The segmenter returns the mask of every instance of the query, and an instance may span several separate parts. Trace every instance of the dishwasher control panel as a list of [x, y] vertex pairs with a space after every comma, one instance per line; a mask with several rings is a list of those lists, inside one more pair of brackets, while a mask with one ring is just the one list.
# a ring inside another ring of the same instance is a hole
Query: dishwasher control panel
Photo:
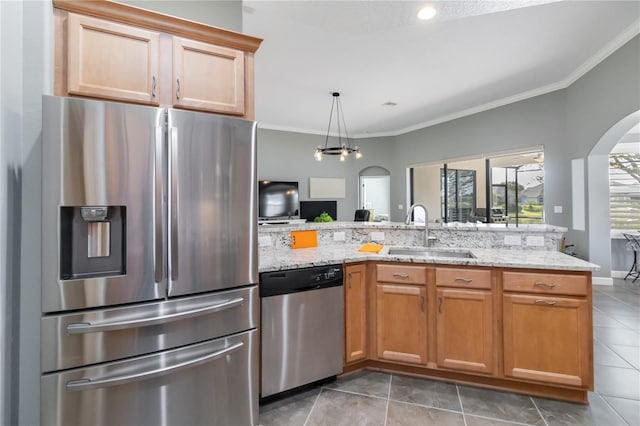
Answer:
[[343, 269], [342, 265], [326, 265], [317, 267], [294, 269], [290, 270], [267, 272], [260, 274], [260, 297], [267, 297], [298, 292], [343, 285]]

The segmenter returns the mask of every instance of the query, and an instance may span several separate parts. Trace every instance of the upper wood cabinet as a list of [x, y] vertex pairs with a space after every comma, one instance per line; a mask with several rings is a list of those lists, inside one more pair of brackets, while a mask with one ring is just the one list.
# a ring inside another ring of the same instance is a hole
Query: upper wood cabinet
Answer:
[[69, 94], [137, 102], [158, 105], [159, 63], [159, 33], [77, 14], [68, 14], [68, 59], [67, 82]]
[[244, 88], [245, 76], [244, 53], [240, 51], [177, 37], [173, 37], [173, 46], [174, 106], [239, 115], [244, 115], [244, 100], [245, 92]]
[[349, 363], [361, 360], [366, 359], [367, 355], [367, 313], [366, 294], [367, 290], [366, 281], [366, 268], [364, 264], [358, 264], [345, 266], [345, 363]]
[[248, 119], [254, 119], [254, 53], [263, 40], [230, 31], [106, 0], [53, 0], [56, 31], [54, 94], [61, 96], [70, 95], [189, 109], [238, 116]]

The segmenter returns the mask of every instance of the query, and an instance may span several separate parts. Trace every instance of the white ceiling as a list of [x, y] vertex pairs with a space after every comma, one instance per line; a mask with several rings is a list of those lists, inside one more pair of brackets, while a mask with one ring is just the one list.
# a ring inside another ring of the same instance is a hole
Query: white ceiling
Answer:
[[[430, 1], [331, 1], [309, 0], [286, 1], [244, 0], [243, 32], [265, 39], [255, 58], [256, 117], [261, 127], [326, 135], [333, 91], [340, 91], [345, 120], [351, 137], [395, 135], [551, 91], [566, 87], [640, 31], [640, 1]], [[439, 12], [432, 21], [418, 21], [415, 16], [418, 9], [425, 4], [432, 4]], [[384, 102], [396, 102], [396, 107], [383, 106]]]

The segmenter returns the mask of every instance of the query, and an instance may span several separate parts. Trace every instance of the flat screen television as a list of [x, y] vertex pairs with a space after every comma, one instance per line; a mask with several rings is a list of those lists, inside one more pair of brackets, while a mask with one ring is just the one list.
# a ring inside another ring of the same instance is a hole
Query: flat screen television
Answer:
[[274, 181], [263, 180], [259, 181], [258, 190], [258, 195], [259, 219], [294, 219], [299, 217], [299, 201], [298, 182]]

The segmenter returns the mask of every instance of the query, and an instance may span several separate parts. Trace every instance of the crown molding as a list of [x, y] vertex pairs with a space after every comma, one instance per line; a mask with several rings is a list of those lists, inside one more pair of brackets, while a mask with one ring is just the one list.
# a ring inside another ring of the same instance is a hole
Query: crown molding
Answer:
[[[638, 34], [640, 34], [640, 19], [638, 19], [596, 53], [590, 57], [565, 78], [555, 83], [483, 104], [454, 113], [446, 115], [397, 130], [385, 132], [367, 133], [357, 133], [349, 136], [354, 139], [397, 136], [482, 112], [538, 96], [567, 88]], [[313, 134], [323, 134], [317, 131], [261, 123], [259, 127], [277, 130]]]

